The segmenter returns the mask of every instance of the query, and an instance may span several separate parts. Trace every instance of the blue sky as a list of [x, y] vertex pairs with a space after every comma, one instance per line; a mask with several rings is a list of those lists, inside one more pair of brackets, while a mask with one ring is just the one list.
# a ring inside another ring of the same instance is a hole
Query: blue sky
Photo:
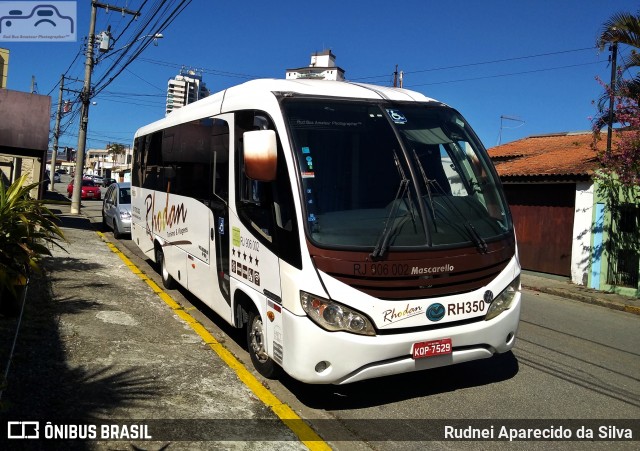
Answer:
[[[404, 86], [454, 106], [469, 120], [487, 148], [535, 134], [588, 130], [595, 110], [591, 102], [603, 92], [595, 77], [609, 78], [608, 51], [598, 52], [594, 43], [603, 23], [615, 12], [638, 12], [638, 1], [554, 0], [496, 0], [447, 2], [426, 0], [407, 0], [397, 3], [377, 0], [308, 2], [281, 0], [274, 2], [231, 2], [192, 0], [174, 21], [167, 26], [157, 46], [150, 45], [94, 98], [90, 111], [87, 148], [104, 148], [109, 141], [130, 144], [136, 128], [163, 117], [167, 82], [184, 66], [202, 70], [205, 83], [214, 92], [253, 78], [284, 78], [286, 69], [309, 65], [311, 53], [330, 48], [348, 80], [390, 86], [396, 65], [404, 72]], [[77, 0], [77, 43], [25, 43], [0, 41], [0, 47], [10, 49], [8, 89], [30, 91], [33, 76], [39, 94], [52, 95], [53, 115], [58, 98], [60, 75], [83, 80], [85, 57], [81, 46], [89, 30], [90, 0]], [[116, 51], [130, 43], [136, 29], [149, 18], [152, 3], [141, 0], [109, 0], [102, 2], [135, 10], [144, 4], [140, 18], [126, 29], [129, 17], [113, 11], [98, 10], [96, 34], [111, 26]], [[78, 115], [64, 116], [60, 146], [77, 147]], [[99, 82], [117, 53], [96, 64], [92, 81]], [[81, 82], [65, 81], [66, 87], [81, 90]], [[179, 0], [167, 1], [169, 11], [180, 4]], [[77, 94], [66, 92], [63, 98], [73, 101]], [[519, 119], [501, 121], [501, 116]]]

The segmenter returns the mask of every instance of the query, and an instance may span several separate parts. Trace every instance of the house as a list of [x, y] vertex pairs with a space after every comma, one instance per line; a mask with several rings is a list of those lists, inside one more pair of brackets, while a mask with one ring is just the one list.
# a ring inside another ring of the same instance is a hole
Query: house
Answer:
[[594, 197], [594, 175], [599, 165], [592, 147], [593, 136], [591, 132], [561, 133], [533, 136], [489, 149], [489, 153], [501, 178], [514, 221], [518, 241], [521, 263], [524, 269], [570, 277], [573, 283], [584, 285], [588, 282]]
[[[47, 96], [4, 89], [0, 89], [0, 175], [5, 183], [11, 183], [24, 174], [28, 175], [26, 183], [41, 182], [44, 177], [50, 127], [50, 118], [51, 98]], [[44, 194], [44, 184], [32, 193], [33, 197], [42, 198]]]
[[492, 148], [488, 150], [502, 182], [514, 221], [522, 267], [529, 270], [570, 277], [572, 283], [634, 296], [638, 296], [638, 266], [640, 259], [636, 242], [635, 251], [624, 248], [628, 242], [613, 239], [612, 228], [637, 230], [640, 202], [623, 204], [621, 225], [615, 225], [613, 218], [621, 215], [605, 211], [604, 203], [598, 189], [598, 182], [595, 176], [600, 166], [593, 148], [593, 136], [591, 131], [560, 133], [533, 136]]
[[130, 172], [131, 166], [132, 150], [128, 145], [122, 154], [118, 155], [114, 155], [105, 149], [90, 149], [86, 152], [85, 167], [86, 173], [99, 175], [105, 177], [116, 177], [116, 174]]

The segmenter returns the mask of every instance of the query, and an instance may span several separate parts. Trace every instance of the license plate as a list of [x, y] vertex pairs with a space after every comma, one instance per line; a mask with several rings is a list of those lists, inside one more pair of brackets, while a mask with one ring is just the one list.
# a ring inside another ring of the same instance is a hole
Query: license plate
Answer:
[[448, 354], [452, 354], [452, 343], [450, 338], [446, 338], [444, 339], [415, 343], [412, 349], [412, 355], [413, 359], [416, 359]]
[[89, 197], [93, 197], [94, 194], [92, 192], [88, 192], [87, 195]]

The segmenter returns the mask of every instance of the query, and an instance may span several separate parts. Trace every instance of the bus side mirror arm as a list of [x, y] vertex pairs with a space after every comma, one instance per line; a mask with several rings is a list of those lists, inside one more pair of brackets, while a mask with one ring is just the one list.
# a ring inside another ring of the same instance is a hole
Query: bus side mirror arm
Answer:
[[243, 133], [243, 143], [244, 166], [246, 175], [251, 179], [264, 182], [274, 181], [276, 179], [277, 157], [277, 143], [275, 131], [271, 130], [256, 130]]

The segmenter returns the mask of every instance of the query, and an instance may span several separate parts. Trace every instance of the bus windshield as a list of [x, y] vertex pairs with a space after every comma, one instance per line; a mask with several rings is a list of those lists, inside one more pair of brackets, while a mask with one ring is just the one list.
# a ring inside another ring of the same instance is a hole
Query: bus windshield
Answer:
[[511, 231], [510, 217], [495, 172], [485, 151], [464, 119], [453, 109], [437, 103], [384, 103], [306, 99], [285, 99], [283, 103], [284, 114], [291, 134], [303, 193], [307, 234], [315, 245], [326, 247], [368, 248], [380, 254], [391, 248], [424, 249], [434, 247], [470, 244], [486, 248], [486, 241], [500, 237]]

